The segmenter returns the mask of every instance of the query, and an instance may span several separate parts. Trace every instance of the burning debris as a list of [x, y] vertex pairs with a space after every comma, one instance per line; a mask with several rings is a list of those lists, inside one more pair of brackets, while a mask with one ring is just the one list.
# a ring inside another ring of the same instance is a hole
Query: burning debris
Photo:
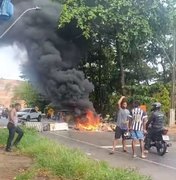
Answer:
[[113, 131], [115, 127], [114, 128], [114, 124], [107, 123], [103, 122], [103, 119], [99, 116], [90, 110], [87, 110], [85, 114], [80, 116], [76, 118], [76, 124], [75, 128], [76, 130], [85, 131]]
[[87, 111], [84, 116], [83, 114], [82, 116], [77, 118], [76, 121], [76, 129], [80, 130], [84, 130], [93, 131], [98, 130], [100, 125], [100, 117], [94, 114], [92, 111], [88, 110]]
[[[14, 2], [15, 8], [15, 14], [14, 18], [17, 18], [25, 10], [32, 7], [39, 6], [42, 8], [38, 11], [31, 11], [24, 15], [22, 19], [18, 22], [0, 42], [0, 46], [3, 46], [15, 43], [20, 47], [25, 48], [28, 55], [28, 59], [23, 64], [22, 68], [22, 72], [26, 78], [28, 78], [33, 85], [48, 99], [51, 100], [52, 105], [57, 105], [58, 109], [61, 108], [65, 108], [73, 110], [78, 114], [81, 114], [85, 109], [89, 109], [93, 110], [93, 106], [89, 99], [89, 93], [93, 91], [93, 84], [88, 81], [84, 76], [83, 72], [76, 70], [76, 68], [80, 61], [81, 53], [79, 47], [79, 43], [74, 42], [72, 37], [66, 40], [61, 37], [57, 29], [57, 23], [59, 16], [59, 8], [61, 11], [61, 6], [57, 3], [55, 3], [49, 0], [19, 0]], [[2, 29], [6, 29], [10, 24], [0, 24]], [[64, 31], [61, 33], [64, 34]], [[68, 33], [71, 34], [72, 32]]]

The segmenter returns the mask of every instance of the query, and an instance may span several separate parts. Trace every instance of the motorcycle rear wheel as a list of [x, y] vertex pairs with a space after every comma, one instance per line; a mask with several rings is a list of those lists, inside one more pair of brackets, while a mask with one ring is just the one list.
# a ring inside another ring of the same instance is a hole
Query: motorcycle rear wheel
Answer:
[[163, 141], [161, 142], [156, 145], [157, 151], [157, 153], [161, 156], [162, 156], [166, 153], [167, 147], [167, 146], [166, 142]]

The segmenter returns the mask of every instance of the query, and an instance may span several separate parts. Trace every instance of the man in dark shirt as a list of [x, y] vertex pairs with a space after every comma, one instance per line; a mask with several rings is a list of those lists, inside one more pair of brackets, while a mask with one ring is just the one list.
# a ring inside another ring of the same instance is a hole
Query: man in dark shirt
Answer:
[[152, 110], [153, 112], [146, 126], [147, 126], [148, 132], [146, 139], [145, 148], [147, 150], [149, 150], [150, 146], [151, 138], [154, 136], [160, 131], [164, 128], [164, 121], [165, 117], [164, 115], [161, 111], [161, 103], [157, 102], [152, 105]]

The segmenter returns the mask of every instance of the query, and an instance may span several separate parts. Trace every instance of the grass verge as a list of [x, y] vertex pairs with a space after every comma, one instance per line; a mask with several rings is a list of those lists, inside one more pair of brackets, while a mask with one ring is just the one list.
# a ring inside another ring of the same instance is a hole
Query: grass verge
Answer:
[[[150, 178], [143, 176], [139, 175], [138, 173], [132, 170], [118, 169], [109, 167], [107, 163], [103, 162], [98, 162], [90, 159], [80, 151], [67, 148], [43, 137], [38, 134], [35, 130], [29, 129], [24, 129], [25, 134], [23, 138], [19, 147], [19, 152], [26, 155], [31, 157], [34, 159], [34, 163], [30, 169], [22, 173], [15, 178], [18, 180], [32, 180], [39, 176], [46, 176], [53, 180], [57, 179], [68, 180], [147, 180]], [[7, 129], [0, 129], [0, 143], [5, 145], [7, 138]]]

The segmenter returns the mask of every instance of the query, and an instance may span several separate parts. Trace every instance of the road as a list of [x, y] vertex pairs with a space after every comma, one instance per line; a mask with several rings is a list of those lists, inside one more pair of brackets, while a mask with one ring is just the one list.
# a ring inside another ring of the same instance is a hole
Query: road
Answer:
[[[47, 137], [61, 144], [63, 144], [69, 147], [78, 149], [86, 153], [90, 157], [96, 160], [102, 160], [108, 162], [111, 166], [116, 167], [127, 168], [134, 169], [138, 171], [142, 174], [149, 176], [151, 176], [153, 180], [176, 180], [176, 142], [172, 142], [172, 147], [169, 148], [169, 152], [162, 157], [156, 154], [156, 150], [154, 149], [151, 150], [151, 153], [149, 153], [147, 159], [140, 159], [140, 155], [139, 146], [137, 154], [139, 155], [137, 158], [132, 158], [131, 148], [130, 144], [131, 144], [129, 139], [128, 144], [128, 153], [122, 153], [122, 147], [120, 141], [116, 152], [112, 155], [108, 155], [112, 147], [112, 141], [114, 136], [114, 132], [82, 132], [70, 129], [69, 131], [65, 131], [43, 132], [42, 135]], [[8, 120], [0, 119], [0, 126], [6, 126]]]

